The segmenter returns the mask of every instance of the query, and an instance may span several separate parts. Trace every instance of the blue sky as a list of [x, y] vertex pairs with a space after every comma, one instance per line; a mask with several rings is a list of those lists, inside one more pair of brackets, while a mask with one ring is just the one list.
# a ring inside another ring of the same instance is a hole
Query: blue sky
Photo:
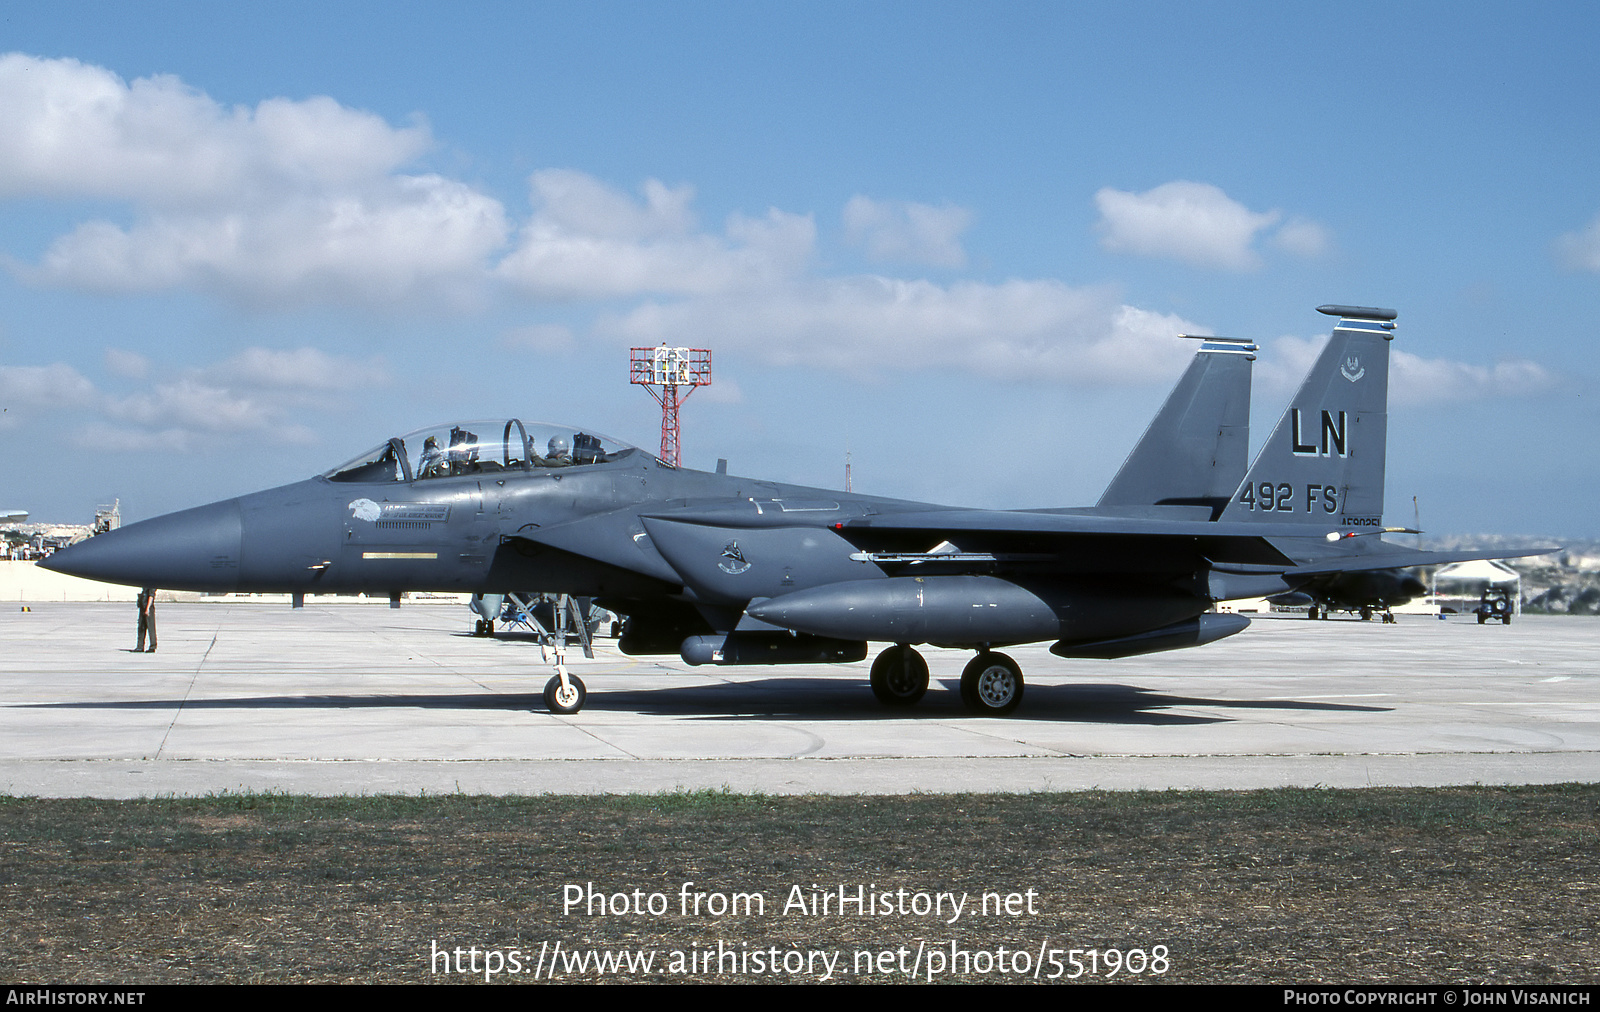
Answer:
[[626, 380], [627, 347], [664, 341], [714, 349], [715, 381], [684, 407], [685, 464], [836, 487], [850, 451], [858, 491], [989, 507], [1080, 505], [1095, 500], [1192, 351], [1180, 331], [1256, 338], [1256, 437], [1264, 437], [1328, 325], [1312, 308], [1328, 302], [1395, 307], [1388, 518], [1409, 524], [1414, 495], [1429, 530], [1600, 537], [1596, 319], [1600, 292], [1600, 13], [1590, 5], [1312, 4], [359, 4], [64, 4], [14, 5], [0, 15], [0, 377], [0, 437], [12, 452], [0, 498], [43, 519], [78, 520], [114, 496], [134, 519], [304, 477], [403, 431], [454, 418], [509, 416], [578, 423], [654, 450], [660, 411]]

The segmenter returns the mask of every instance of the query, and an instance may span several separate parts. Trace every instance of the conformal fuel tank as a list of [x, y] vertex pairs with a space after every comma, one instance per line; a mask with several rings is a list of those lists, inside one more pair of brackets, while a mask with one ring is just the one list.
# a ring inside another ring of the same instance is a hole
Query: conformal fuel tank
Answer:
[[752, 603], [747, 614], [775, 626], [840, 639], [952, 645], [1010, 644], [1052, 640], [1087, 641], [1142, 633], [1193, 618], [1205, 610], [1210, 602], [1182, 593], [1141, 593], [1114, 586], [1063, 584], [1023, 585], [1001, 577], [973, 575], [940, 575], [835, 583]]
[[845, 582], [799, 591], [750, 606], [749, 614], [767, 623], [838, 639], [907, 642], [970, 643], [1016, 643], [1059, 638], [1060, 620], [1052, 606], [1032, 591], [1004, 579], [988, 576], [948, 575]]

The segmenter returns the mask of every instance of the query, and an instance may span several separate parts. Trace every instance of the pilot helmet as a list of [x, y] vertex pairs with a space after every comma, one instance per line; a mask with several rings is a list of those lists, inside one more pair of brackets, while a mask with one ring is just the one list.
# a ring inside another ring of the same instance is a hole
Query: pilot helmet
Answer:
[[554, 436], [548, 442], [548, 456], [555, 457], [568, 455], [570, 450], [568, 441], [563, 436]]

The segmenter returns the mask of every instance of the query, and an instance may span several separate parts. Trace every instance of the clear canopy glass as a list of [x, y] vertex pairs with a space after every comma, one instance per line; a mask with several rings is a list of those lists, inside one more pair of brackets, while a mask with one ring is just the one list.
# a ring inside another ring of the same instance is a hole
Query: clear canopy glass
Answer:
[[463, 421], [433, 426], [397, 436], [323, 474], [331, 481], [362, 483], [415, 481], [512, 470], [529, 471], [545, 468], [582, 467], [619, 459], [637, 448], [598, 433], [565, 425], [509, 419]]

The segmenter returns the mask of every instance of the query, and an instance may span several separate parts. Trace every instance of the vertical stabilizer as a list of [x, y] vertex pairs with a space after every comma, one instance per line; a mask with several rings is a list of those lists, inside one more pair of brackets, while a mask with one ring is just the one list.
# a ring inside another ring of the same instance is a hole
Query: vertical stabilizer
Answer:
[[1257, 346], [1245, 339], [1203, 336], [1201, 348], [1097, 504], [1097, 508], [1163, 505], [1207, 505], [1219, 513], [1244, 477], [1248, 457], [1251, 372]]
[[1222, 516], [1222, 520], [1312, 525], [1328, 529], [1381, 529], [1385, 471], [1388, 355], [1396, 311], [1348, 306], [1320, 306], [1317, 311], [1339, 317], [1332, 334], [1282, 418], [1262, 448]]

